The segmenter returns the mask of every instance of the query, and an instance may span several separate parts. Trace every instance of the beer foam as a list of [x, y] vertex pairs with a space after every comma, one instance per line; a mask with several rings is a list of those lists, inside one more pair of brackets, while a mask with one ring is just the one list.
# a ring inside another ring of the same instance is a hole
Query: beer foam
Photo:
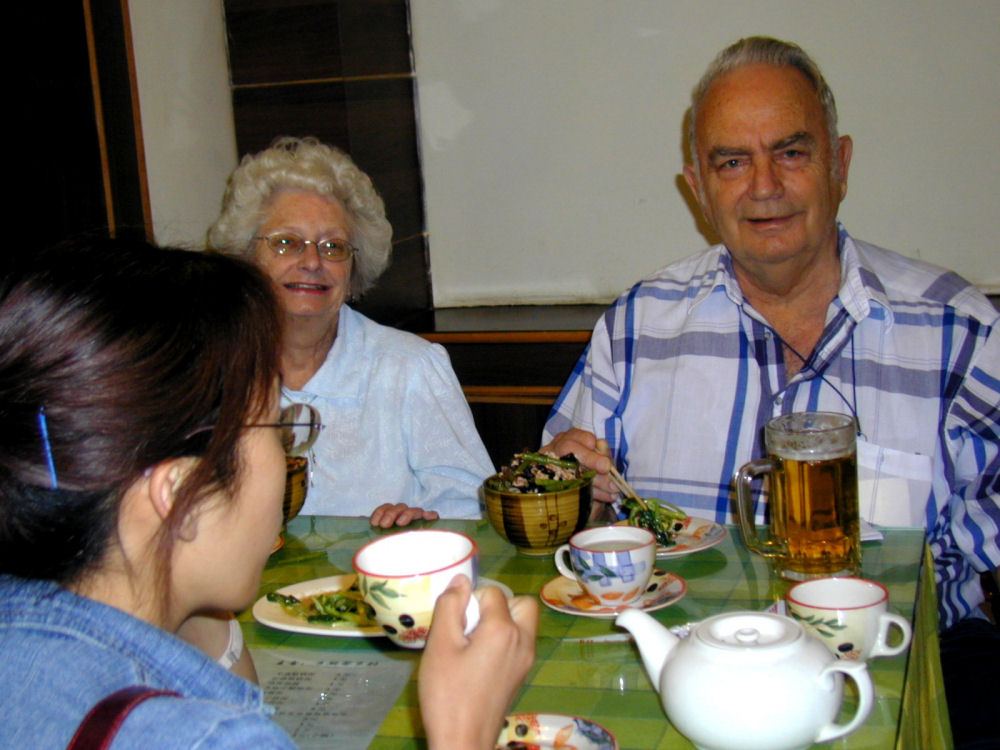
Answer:
[[796, 445], [783, 445], [770, 448], [770, 453], [785, 460], [806, 461], [817, 461], [832, 460], [843, 457], [854, 455], [855, 449], [853, 445], [814, 445], [810, 446]]

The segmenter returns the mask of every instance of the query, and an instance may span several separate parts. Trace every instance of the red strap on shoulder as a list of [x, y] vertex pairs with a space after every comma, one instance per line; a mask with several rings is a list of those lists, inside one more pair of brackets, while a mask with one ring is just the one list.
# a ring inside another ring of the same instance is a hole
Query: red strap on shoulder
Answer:
[[176, 692], [156, 689], [138, 685], [124, 688], [106, 697], [95, 705], [80, 724], [73, 738], [67, 746], [67, 750], [107, 750], [127, 715], [139, 704], [149, 698], [162, 695], [177, 696]]

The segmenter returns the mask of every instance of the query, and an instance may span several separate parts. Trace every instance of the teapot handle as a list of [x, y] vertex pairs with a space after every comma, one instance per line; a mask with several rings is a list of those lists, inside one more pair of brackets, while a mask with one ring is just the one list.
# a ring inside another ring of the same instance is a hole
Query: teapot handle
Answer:
[[832, 672], [838, 671], [843, 673], [854, 681], [858, 689], [859, 700], [857, 709], [852, 719], [846, 724], [829, 723], [820, 729], [815, 739], [815, 743], [823, 743], [846, 735], [856, 730], [868, 717], [874, 702], [874, 687], [865, 661], [852, 661], [838, 660], [825, 668], [818, 676], [821, 680]]

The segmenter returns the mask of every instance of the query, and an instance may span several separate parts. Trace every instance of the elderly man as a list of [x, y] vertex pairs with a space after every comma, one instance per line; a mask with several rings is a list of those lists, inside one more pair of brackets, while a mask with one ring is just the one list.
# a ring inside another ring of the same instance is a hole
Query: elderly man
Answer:
[[[693, 514], [731, 523], [731, 479], [742, 463], [762, 456], [761, 428], [770, 418], [787, 412], [823, 410], [851, 413], [858, 418], [862, 516], [878, 524], [925, 526], [936, 563], [942, 630], [985, 637], [997, 654], [997, 633], [982, 616], [979, 572], [1000, 567], [1000, 316], [981, 293], [956, 275], [854, 239], [837, 221], [838, 206], [845, 196], [852, 149], [850, 137], [838, 135], [834, 98], [816, 65], [798, 46], [766, 38], [747, 38], [721, 52], [694, 91], [691, 112], [691, 164], [685, 166], [684, 177], [722, 243], [658, 271], [622, 295], [604, 315], [548, 420], [543, 440], [561, 454], [571, 451], [602, 474], [615, 463], [642, 495], [669, 499]], [[599, 479], [596, 495], [609, 503], [616, 498], [606, 477]], [[952, 710], [975, 700], [948, 693]], [[966, 719], [953, 715], [957, 738]]]

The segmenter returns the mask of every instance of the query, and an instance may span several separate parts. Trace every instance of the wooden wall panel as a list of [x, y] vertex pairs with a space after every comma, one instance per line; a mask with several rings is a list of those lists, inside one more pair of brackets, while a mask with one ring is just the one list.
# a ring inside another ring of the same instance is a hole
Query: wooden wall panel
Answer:
[[79, 235], [151, 237], [139, 124], [134, 85], [128, 22], [124, 0], [83, 0], [55, 10], [49, 4], [37, 3], [19, 6], [18, 32], [26, 43], [14, 42], [16, 68], [10, 97], [12, 113], [26, 117], [31, 126], [14, 135], [14, 144], [27, 143], [25, 148], [14, 147], [15, 173], [19, 182], [13, 214], [25, 225], [45, 227], [47, 243]]
[[406, 319], [415, 311], [422, 311], [431, 307], [430, 284], [427, 274], [425, 236], [420, 234], [394, 242], [390, 266], [376, 285], [363, 299], [352, 306], [375, 320], [396, 324]]
[[352, 0], [308, 2], [225, 0], [233, 85], [237, 86], [411, 73], [407, 3], [403, 0]]
[[225, 0], [237, 143], [241, 154], [260, 151], [279, 135], [312, 136], [345, 150], [372, 179], [384, 200], [394, 231], [393, 263], [374, 289], [355, 306], [376, 319], [391, 324], [417, 310], [428, 310], [432, 303], [427, 260], [423, 200], [414, 105], [414, 87], [406, 0]]

